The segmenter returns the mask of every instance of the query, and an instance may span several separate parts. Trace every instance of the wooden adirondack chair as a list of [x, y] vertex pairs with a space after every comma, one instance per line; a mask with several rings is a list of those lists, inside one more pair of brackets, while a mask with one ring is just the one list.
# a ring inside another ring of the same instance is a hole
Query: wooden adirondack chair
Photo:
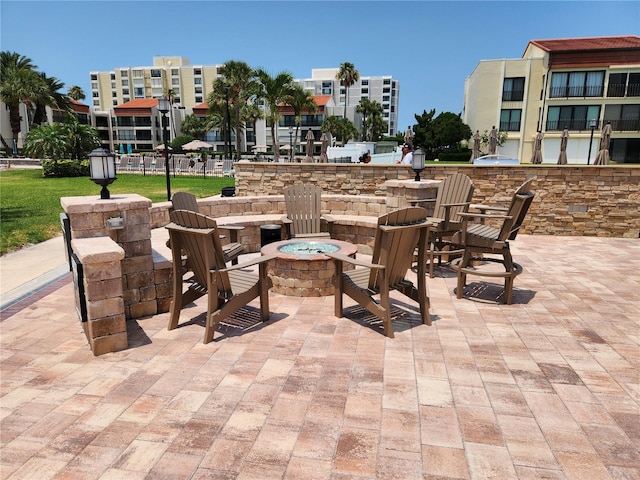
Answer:
[[[284, 193], [287, 213], [286, 217], [282, 218], [283, 223], [286, 227], [288, 238], [309, 238], [314, 237], [327, 238], [331, 238], [331, 229], [334, 220], [331, 216], [321, 214], [321, 197], [322, 191], [321, 187], [310, 184], [299, 183], [285, 188]], [[326, 223], [326, 231], [322, 230]]]
[[[463, 257], [451, 263], [458, 272], [457, 292], [457, 298], [462, 298], [466, 280], [468, 274], [500, 278], [504, 277], [504, 300], [506, 304], [511, 304], [514, 278], [522, 272], [522, 267], [518, 264], [514, 263], [510, 252], [509, 241], [515, 239], [534, 197], [534, 192], [529, 190], [535, 177], [524, 182], [514, 193], [509, 207], [503, 214], [489, 213], [460, 213], [463, 218], [461, 231], [454, 237], [454, 242], [458, 243], [464, 247]], [[503, 264], [505, 271], [492, 271], [474, 267], [474, 263], [491, 262]], [[498, 228], [485, 223], [490, 220], [503, 222]], [[480, 218], [483, 223], [471, 223], [467, 221], [471, 218]], [[483, 211], [497, 210], [490, 207], [478, 206]], [[486, 257], [491, 254], [499, 257]]]
[[[220, 229], [229, 232], [229, 243], [222, 245], [223, 253], [224, 257], [227, 262], [231, 261], [234, 266], [238, 263], [238, 256], [244, 252], [244, 246], [238, 242], [238, 231], [242, 230], [244, 227], [225, 226]], [[199, 213], [199, 208], [196, 197], [192, 194], [187, 192], [175, 192], [172, 197], [172, 206], [174, 210], [186, 210]], [[209, 217], [214, 223], [216, 222], [213, 218]]]
[[441, 264], [443, 255], [453, 255], [460, 254], [464, 251], [451, 244], [451, 237], [461, 228], [462, 218], [459, 214], [469, 210], [474, 189], [472, 181], [467, 175], [457, 173], [446, 178], [439, 187], [432, 216], [427, 219], [432, 223], [429, 236], [429, 247], [427, 253], [429, 260], [429, 276], [433, 279], [434, 260], [438, 258], [438, 264]]
[[[206, 324], [204, 339], [205, 344], [213, 340], [217, 324], [256, 298], [260, 297], [260, 313], [262, 321], [269, 320], [269, 302], [268, 291], [272, 284], [267, 274], [266, 261], [273, 259], [276, 255], [266, 255], [238, 265], [227, 267], [220, 242], [219, 230], [214, 220], [202, 214], [184, 210], [175, 210], [170, 213], [171, 223], [166, 226], [169, 231], [173, 260], [173, 295], [171, 303], [168, 330], [174, 329], [178, 326], [181, 309], [185, 305], [206, 294], [208, 295]], [[182, 258], [180, 252], [185, 252], [187, 260], [194, 275], [188, 284], [188, 288], [183, 292], [183, 281]], [[259, 274], [242, 270], [254, 265], [259, 265]]]
[[[389, 290], [396, 290], [418, 303], [423, 323], [430, 326], [429, 309], [429, 299], [426, 288], [426, 256], [430, 224], [427, 220], [427, 211], [420, 207], [409, 207], [380, 216], [378, 223], [371, 264], [335, 253], [325, 254], [334, 260], [336, 272], [335, 281], [335, 316], [343, 317], [343, 294], [347, 295], [382, 320], [386, 337], [394, 338], [394, 334], [391, 320]], [[415, 248], [418, 252], [417, 277], [417, 287], [405, 277], [411, 267]], [[345, 262], [355, 265], [356, 269], [344, 271], [342, 266]], [[379, 295], [379, 301], [373, 298]]]

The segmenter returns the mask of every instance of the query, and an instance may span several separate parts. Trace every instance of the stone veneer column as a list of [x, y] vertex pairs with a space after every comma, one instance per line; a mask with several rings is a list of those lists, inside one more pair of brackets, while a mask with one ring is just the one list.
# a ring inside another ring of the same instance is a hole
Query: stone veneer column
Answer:
[[[122, 282], [124, 313], [127, 319], [138, 318], [158, 313], [153, 255], [152, 250], [149, 210], [152, 204], [150, 200], [137, 194], [119, 194], [103, 200], [95, 196], [61, 198], [62, 207], [69, 217], [72, 239], [103, 237], [108, 237], [119, 245], [124, 250], [124, 257], [121, 261]], [[108, 219], [118, 217], [123, 219], [123, 228], [113, 229], [108, 227]]]
[[435, 201], [425, 202], [425, 200], [436, 198], [439, 185], [442, 183], [438, 180], [422, 180], [418, 181], [412, 180], [387, 180], [385, 184], [387, 191], [387, 206], [388, 210], [393, 210], [410, 206], [420, 206], [427, 209], [428, 215], [433, 215]]
[[121, 261], [124, 257], [124, 250], [108, 237], [72, 239], [72, 247], [83, 268], [83, 283], [85, 291], [87, 314], [87, 321], [82, 323], [86, 335], [93, 353], [97, 356], [107, 353], [126, 349], [128, 345], [126, 323], [124, 308], [122, 282]]

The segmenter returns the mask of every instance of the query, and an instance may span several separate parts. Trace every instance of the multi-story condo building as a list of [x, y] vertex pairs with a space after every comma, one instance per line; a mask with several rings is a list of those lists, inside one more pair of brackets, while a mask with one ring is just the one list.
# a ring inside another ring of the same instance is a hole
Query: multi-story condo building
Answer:
[[344, 113], [345, 101], [347, 108], [346, 116], [360, 129], [363, 118], [355, 111], [361, 99], [366, 98], [372, 101], [376, 101], [383, 106], [383, 118], [387, 123], [387, 135], [393, 136], [399, 131], [398, 118], [399, 82], [390, 76], [360, 76], [358, 82], [348, 88], [348, 99], [346, 98], [347, 90], [336, 78], [339, 68], [324, 68], [320, 69], [313, 69], [311, 78], [295, 80], [305, 89], [314, 95], [329, 95], [333, 98], [335, 106], [327, 107], [326, 115], [338, 116], [343, 117]]
[[556, 163], [559, 155], [562, 132], [567, 128], [569, 135], [566, 151], [569, 163], [586, 163], [595, 159], [602, 127], [610, 122], [612, 131], [610, 151], [611, 159], [617, 162], [640, 163], [640, 36], [616, 36], [611, 37], [575, 38], [530, 41], [520, 59], [482, 60], [466, 80], [463, 119], [474, 132], [488, 130], [494, 127], [508, 133], [508, 139], [498, 152], [528, 162], [532, 155], [536, 134], [541, 131], [543, 138], [542, 151], [544, 163]]
[[[161, 97], [171, 90], [174, 107], [170, 115], [170, 138], [179, 134], [181, 121], [185, 115], [195, 113], [199, 116], [206, 115], [206, 98], [211, 91], [221, 65], [190, 65], [189, 60], [183, 57], [154, 57], [153, 66], [137, 67], [123, 67], [110, 71], [90, 73], [93, 123], [99, 130], [103, 142], [115, 150], [124, 142], [136, 149], [152, 148], [162, 141], [155, 134], [150, 137], [146, 131], [151, 120], [132, 117], [125, 122], [123, 113], [126, 109], [138, 107], [137, 101]], [[304, 114], [301, 127], [305, 135], [310, 128], [319, 144], [321, 123], [326, 116], [343, 116], [345, 103], [347, 101], [347, 117], [360, 129], [362, 119], [356, 111], [356, 107], [363, 97], [382, 104], [384, 120], [388, 123], [387, 135], [395, 135], [397, 130], [399, 83], [390, 76], [362, 76], [359, 81], [348, 89], [349, 99], [346, 99], [345, 89], [336, 78], [338, 68], [312, 69], [312, 78], [295, 80], [313, 94], [321, 111], [315, 114]], [[241, 143], [247, 149], [256, 145], [274, 146], [270, 130], [264, 121], [258, 120], [255, 125], [247, 125]], [[296, 128], [292, 113], [283, 108], [283, 116], [277, 131], [280, 145], [290, 143], [289, 126]], [[223, 150], [225, 138], [221, 131], [211, 131], [206, 140], [214, 144], [216, 149]], [[156, 123], [159, 114], [155, 110]], [[233, 137], [232, 145], [236, 145]]]

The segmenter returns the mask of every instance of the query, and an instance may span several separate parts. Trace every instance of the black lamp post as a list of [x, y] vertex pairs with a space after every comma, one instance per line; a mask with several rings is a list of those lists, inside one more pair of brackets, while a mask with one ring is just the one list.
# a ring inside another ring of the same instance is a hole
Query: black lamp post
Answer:
[[167, 114], [170, 109], [170, 102], [166, 97], [162, 97], [158, 99], [158, 110], [160, 111], [162, 120], [163, 134], [164, 149], [165, 165], [166, 187], [167, 191], [167, 201], [171, 201], [170, 169], [169, 165], [168, 150], [168, 130], [167, 126], [168, 121]]
[[591, 119], [589, 124], [591, 132], [590, 136], [590, 140], [588, 152], [587, 165], [591, 164], [590, 163], [590, 156], [592, 148], [593, 137], [595, 128], [596, 128], [597, 122], [595, 119]]
[[289, 125], [290, 146], [289, 144], [290, 150], [290, 162], [294, 161], [293, 160], [292, 140], [293, 128], [294, 127], [290, 126]]
[[115, 162], [115, 155], [103, 148], [96, 148], [89, 155], [91, 180], [98, 185], [102, 186], [100, 199], [110, 199], [110, 193], [107, 188], [107, 186], [116, 180]]
[[425, 153], [420, 149], [418, 149], [413, 152], [412, 157], [412, 168], [416, 174], [414, 181], [420, 181], [420, 173], [425, 167]]

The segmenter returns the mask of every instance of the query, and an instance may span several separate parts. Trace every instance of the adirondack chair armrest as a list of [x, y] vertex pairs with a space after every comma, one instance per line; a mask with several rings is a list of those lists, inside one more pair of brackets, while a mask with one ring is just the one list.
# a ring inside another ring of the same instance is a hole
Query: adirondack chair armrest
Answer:
[[180, 232], [187, 232], [205, 236], [210, 235], [219, 228], [193, 228], [181, 226], [174, 223], [170, 223], [165, 226], [168, 230], [174, 230]]
[[400, 230], [410, 228], [425, 228], [425, 227], [429, 228], [432, 226], [437, 225], [437, 222], [432, 222], [428, 221], [426, 222], [417, 223], [409, 225], [380, 225], [377, 227], [384, 231], [390, 232], [394, 230]]
[[508, 220], [514, 217], [508, 215], [490, 214], [481, 213], [467, 212], [462, 212], [458, 214], [465, 220], [469, 218], [493, 219]]
[[210, 271], [214, 272], [228, 272], [242, 269], [246, 268], [266, 262], [273, 259], [277, 258], [277, 254], [270, 254], [268, 255], [264, 255], [260, 256], [248, 261], [235, 265], [229, 266], [223, 269], [216, 269]]
[[[238, 241], [238, 232], [244, 229], [246, 227], [242, 226], [220, 226], [219, 224], [218, 229], [221, 230], [226, 230], [229, 234], [231, 244], [232, 243], [237, 243]], [[224, 235], [220, 235], [220, 238], [224, 238]]]
[[281, 219], [283, 223], [283, 224], [290, 225], [294, 222], [293, 221], [285, 215], [286, 216], [282, 216]]
[[447, 227], [451, 219], [450, 211], [452, 207], [466, 206], [470, 206], [472, 204], [469, 202], [459, 202], [455, 203], [451, 203], [441, 204], [441, 206], [445, 209], [444, 228], [445, 229], [447, 229]]
[[336, 221], [336, 219], [332, 216], [327, 214], [323, 214], [321, 217], [321, 220], [325, 220], [326, 222], [330, 224]]
[[335, 260], [338, 260], [344, 262], [349, 263], [355, 266], [359, 266], [369, 268], [384, 269], [385, 267], [384, 265], [369, 263], [371, 262], [365, 262], [342, 254], [330, 252], [323, 254]]
[[484, 213], [487, 211], [503, 211], [505, 212], [509, 210], [505, 207], [495, 206], [484, 205], [480, 204], [473, 204], [473, 203], [469, 205], [471, 209], [478, 210], [481, 212], [479, 213]]

